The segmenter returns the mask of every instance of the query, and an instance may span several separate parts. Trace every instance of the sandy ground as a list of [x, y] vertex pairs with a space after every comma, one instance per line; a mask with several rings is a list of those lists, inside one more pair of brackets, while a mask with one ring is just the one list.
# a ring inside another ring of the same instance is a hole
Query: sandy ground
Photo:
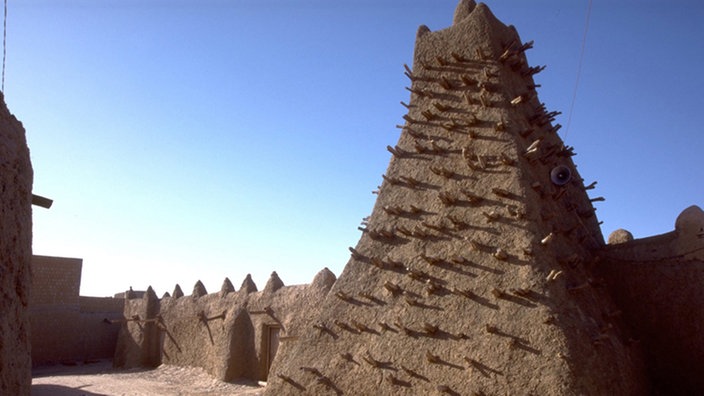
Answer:
[[128, 395], [132, 396], [143, 395], [192, 395], [213, 396], [236, 395], [262, 395], [264, 388], [255, 384], [226, 383], [214, 378], [201, 369], [164, 365], [152, 370], [113, 370], [110, 361], [106, 360], [85, 364], [79, 364], [72, 366], [61, 365], [42, 367], [33, 369], [31, 396]]

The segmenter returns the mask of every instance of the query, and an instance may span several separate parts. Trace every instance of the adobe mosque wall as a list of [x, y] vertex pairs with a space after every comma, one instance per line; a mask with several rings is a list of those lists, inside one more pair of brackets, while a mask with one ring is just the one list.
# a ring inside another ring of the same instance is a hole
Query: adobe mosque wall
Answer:
[[628, 324], [633, 342], [640, 344], [645, 354], [648, 375], [655, 390], [661, 394], [701, 394], [704, 390], [704, 379], [701, 375], [701, 369], [704, 365], [704, 312], [702, 308], [704, 304], [704, 212], [695, 205], [684, 210], [676, 220], [674, 231], [665, 234], [636, 240], [625, 230], [618, 230], [610, 236], [609, 243], [600, 254], [601, 260], [596, 271], [606, 282], [611, 295], [620, 309], [611, 315], [621, 316]]
[[180, 286], [176, 285], [174, 292], [158, 299], [150, 287], [143, 298], [127, 300], [113, 363], [116, 368], [155, 367], [162, 363], [167, 364], [201, 367], [215, 377], [225, 381], [237, 379], [266, 380], [271, 365], [277, 352], [285, 351], [318, 310], [319, 305], [335, 281], [335, 276], [326, 268], [318, 273], [311, 284], [303, 285], [285, 286], [274, 271], [263, 290], [259, 291], [249, 275], [245, 279], [237, 292], [229, 280], [225, 279], [219, 292], [208, 294], [202, 282], [197, 282], [190, 296], [184, 296]]
[[484, 4], [461, 0], [456, 10], [452, 27], [433, 32], [423, 25], [417, 31], [413, 67], [407, 67], [411, 96], [398, 144], [387, 149], [393, 154], [370, 219], [342, 274], [323, 303], [320, 314], [288, 352], [278, 357], [269, 378], [266, 394], [551, 394], [644, 394], [647, 388], [639, 345], [631, 343], [622, 319], [608, 315], [619, 309], [605, 287], [594, 280], [594, 266], [604, 243], [591, 200], [571, 158], [574, 152], [561, 141], [552, 122], [556, 115], [539, 102], [532, 76], [543, 68], [529, 66], [524, 52], [533, 45], [521, 41], [515, 29], [498, 21]]
[[29, 319], [27, 315], [27, 305], [29, 301], [30, 263], [32, 256], [32, 188], [33, 175], [24, 129], [19, 121], [11, 114], [5, 103], [4, 96], [0, 93], [0, 187], [0, 252], [2, 252], [2, 266], [0, 280], [0, 355], [0, 395], [28, 395], [31, 381], [30, 375], [29, 338]]
[[110, 324], [109, 321], [122, 318], [125, 300], [121, 298], [101, 297], [87, 297], [79, 295], [82, 266], [82, 259], [33, 255], [31, 263], [32, 274], [31, 287], [32, 292], [27, 309], [30, 322], [31, 366], [45, 365], [62, 362], [113, 358], [119, 327]]
[[[371, 216], [339, 280], [324, 270], [311, 285], [285, 287], [275, 275], [260, 293], [248, 277], [236, 293], [227, 279], [219, 293], [208, 294], [198, 282], [187, 298], [179, 288], [159, 301], [151, 290], [143, 299], [128, 301], [115, 359], [116, 367], [153, 366], [162, 363], [199, 366], [222, 380], [268, 378], [267, 394], [598, 394], [698, 394], [704, 392], [704, 382], [698, 372], [704, 361], [704, 343], [701, 339], [704, 265], [704, 212], [694, 206], [682, 212], [672, 233], [636, 240], [624, 229], [613, 233], [605, 245], [588, 191], [571, 158], [575, 153], [559, 139], [553, 113], [538, 101], [532, 76], [543, 67], [529, 67], [524, 53], [533, 43], [522, 43], [514, 28], [498, 21], [484, 4], [460, 0], [452, 27], [432, 33], [425, 25], [418, 29], [413, 68], [407, 67], [411, 97], [398, 145], [386, 148], [393, 154]], [[273, 341], [281, 341], [272, 363]]]
[[0, 248], [2, 256], [0, 275], [0, 341], [0, 395], [29, 395], [31, 382], [30, 371], [31, 367], [30, 358], [29, 325], [27, 310], [30, 294], [30, 265], [32, 253], [32, 195], [33, 173], [24, 129], [22, 125], [9, 111], [4, 101], [4, 96], [0, 94]]
[[[704, 212], [696, 206], [682, 211], [671, 233], [636, 240], [625, 229], [613, 233], [605, 244], [589, 196], [572, 160], [573, 150], [560, 140], [554, 118], [538, 100], [532, 76], [543, 68], [528, 66], [525, 52], [533, 43], [522, 43], [514, 28], [498, 21], [484, 4], [460, 0], [451, 28], [433, 32], [423, 25], [418, 29], [413, 68], [407, 67], [411, 97], [398, 145], [388, 147], [392, 157], [370, 219], [339, 280], [326, 268], [308, 285], [285, 286], [274, 272], [261, 292], [248, 276], [237, 291], [227, 278], [218, 292], [209, 294], [199, 281], [187, 297], [179, 286], [159, 299], [151, 288], [140, 298], [126, 291], [126, 299], [97, 299], [77, 296], [81, 263], [69, 260], [48, 270], [61, 272], [48, 277], [62, 285], [57, 293], [37, 285], [48, 272], [35, 279], [33, 298], [29, 297], [29, 265], [31, 258], [31, 168], [22, 126], [4, 107], [0, 108], [1, 195], [0, 231], [4, 270], [1, 278], [0, 323], [0, 394], [29, 394], [30, 366], [28, 316], [32, 318], [34, 355], [86, 357], [98, 344], [113, 351], [115, 368], [154, 367], [162, 363], [201, 367], [220, 380], [268, 380], [267, 394], [624, 394], [704, 394], [704, 382], [698, 370], [704, 365], [704, 313]], [[47, 339], [51, 323], [74, 322], [75, 327], [60, 329], [61, 337], [80, 328], [91, 334], [111, 326], [115, 338]], [[96, 320], [111, 311], [113, 326]], [[49, 345], [67, 342], [66, 350], [49, 349]]]

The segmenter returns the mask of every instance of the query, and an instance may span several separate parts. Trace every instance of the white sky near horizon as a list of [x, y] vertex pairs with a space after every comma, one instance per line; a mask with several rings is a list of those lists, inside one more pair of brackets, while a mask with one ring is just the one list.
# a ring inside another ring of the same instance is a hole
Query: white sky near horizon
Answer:
[[[286, 284], [308, 283], [325, 266], [339, 276], [360, 236], [357, 226], [371, 211], [376, 196], [370, 193], [380, 184], [391, 154], [384, 147], [395, 144], [409, 94], [403, 64], [411, 64], [416, 31], [422, 23], [435, 30], [450, 26], [457, 0], [200, 0], [8, 0], [5, 99], [10, 110], [25, 126], [34, 169], [34, 193], [54, 199], [52, 209], [34, 208], [34, 254], [84, 258], [81, 295], [108, 296], [132, 287], [136, 290], [152, 285], [159, 296], [179, 283], [187, 294], [199, 279], [211, 293], [218, 290], [227, 276], [237, 288], [248, 272], [261, 289], [274, 270]], [[580, 82], [569, 131], [559, 133], [578, 155], [574, 159], [585, 182], [599, 181], [590, 195], [607, 198], [595, 204], [604, 236], [621, 227], [641, 238], [670, 231], [678, 214], [690, 205], [704, 206], [703, 134], [698, 119], [704, 103], [704, 3], [696, 1], [593, 1]], [[503, 23], [515, 25], [523, 41], [535, 40], [535, 47], [527, 52], [530, 65], [548, 65], [537, 77], [539, 99], [551, 110], [563, 111], [556, 122], [566, 126], [578, 68], [588, 1], [498, 0], [485, 2]]]

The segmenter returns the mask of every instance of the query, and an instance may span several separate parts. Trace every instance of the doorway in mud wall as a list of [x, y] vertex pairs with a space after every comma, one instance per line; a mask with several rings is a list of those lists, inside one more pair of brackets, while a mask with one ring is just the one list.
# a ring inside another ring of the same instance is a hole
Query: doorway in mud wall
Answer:
[[268, 375], [270, 369], [278, 349], [280, 338], [280, 333], [281, 327], [278, 325], [265, 325], [265, 333], [266, 341], [265, 345], [266, 349], [265, 353], [266, 359], [266, 371]]

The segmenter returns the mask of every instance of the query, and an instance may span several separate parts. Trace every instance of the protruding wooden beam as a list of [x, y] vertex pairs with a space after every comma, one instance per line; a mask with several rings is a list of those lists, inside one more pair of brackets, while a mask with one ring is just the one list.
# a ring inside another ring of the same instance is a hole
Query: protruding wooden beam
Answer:
[[34, 194], [32, 194], [32, 205], [34, 205], [42, 207], [48, 209], [52, 206], [53, 202], [53, 200]]

